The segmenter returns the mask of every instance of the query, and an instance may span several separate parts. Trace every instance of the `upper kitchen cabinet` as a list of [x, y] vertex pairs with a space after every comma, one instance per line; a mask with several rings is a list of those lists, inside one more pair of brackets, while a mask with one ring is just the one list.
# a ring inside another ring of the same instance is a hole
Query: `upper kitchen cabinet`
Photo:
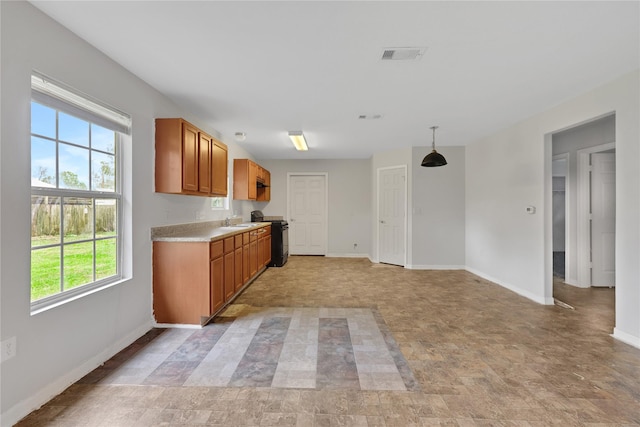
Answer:
[[270, 175], [269, 171], [263, 168], [254, 162], [248, 159], [234, 159], [234, 184], [233, 199], [238, 200], [245, 200], [270, 201]]
[[177, 118], [156, 119], [155, 188], [156, 192], [205, 196], [227, 196], [227, 149], [226, 145], [218, 141], [183, 119]]

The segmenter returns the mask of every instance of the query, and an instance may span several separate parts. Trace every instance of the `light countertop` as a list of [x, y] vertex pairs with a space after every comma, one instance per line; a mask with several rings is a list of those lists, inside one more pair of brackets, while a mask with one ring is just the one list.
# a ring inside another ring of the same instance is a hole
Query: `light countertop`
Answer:
[[171, 225], [151, 228], [151, 240], [155, 242], [209, 242], [239, 234], [262, 227], [270, 225], [268, 222], [253, 222], [236, 223], [229, 226], [224, 226], [224, 221], [210, 221], [204, 222]]

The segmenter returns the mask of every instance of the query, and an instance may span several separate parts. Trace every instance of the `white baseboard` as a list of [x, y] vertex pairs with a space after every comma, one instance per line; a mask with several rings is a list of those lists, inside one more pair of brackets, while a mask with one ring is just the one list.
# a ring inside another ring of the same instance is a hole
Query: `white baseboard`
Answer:
[[105, 349], [95, 356], [80, 365], [71, 371], [66, 373], [53, 382], [45, 386], [36, 393], [28, 398], [21, 401], [0, 415], [0, 421], [1, 427], [12, 426], [29, 414], [43, 405], [62, 392], [67, 388], [98, 367], [110, 358], [142, 336], [153, 327], [152, 322], [148, 321], [112, 345]]
[[327, 257], [348, 258], [369, 258], [369, 254], [359, 253], [328, 253], [324, 256]]
[[153, 327], [158, 328], [166, 328], [185, 329], [202, 329], [202, 325], [190, 324], [174, 324], [158, 323], [154, 323]]
[[611, 336], [616, 339], [632, 346], [640, 349], [640, 338], [619, 330], [618, 328], [614, 328], [613, 334]]
[[459, 265], [408, 265], [404, 267], [407, 269], [418, 270], [465, 270], [465, 266]]
[[577, 280], [570, 278], [566, 278], [561, 280], [566, 284], [576, 287], [581, 288], [588, 288], [591, 286], [589, 285], [580, 285]]
[[482, 278], [488, 280], [531, 300], [537, 303], [545, 305], [554, 305], [554, 301], [553, 297], [545, 298], [531, 293], [509, 283], [503, 282], [479, 271], [469, 267], [465, 267], [465, 270]]

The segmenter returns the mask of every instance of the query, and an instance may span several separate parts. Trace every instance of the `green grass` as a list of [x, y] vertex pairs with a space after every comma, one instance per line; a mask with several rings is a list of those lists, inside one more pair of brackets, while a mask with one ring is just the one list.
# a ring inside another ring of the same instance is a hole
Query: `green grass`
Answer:
[[[31, 257], [31, 300], [34, 301], [60, 292], [60, 248], [57, 246], [49, 248], [32, 250]], [[85, 242], [84, 243], [68, 244], [64, 246], [64, 291], [89, 283], [93, 282], [93, 242]], [[96, 280], [115, 275], [117, 271], [116, 258], [117, 260], [116, 239], [96, 240]], [[38, 245], [56, 243], [55, 239], [38, 239]], [[34, 239], [31, 244], [35, 246]]]
[[[47, 236], [49, 235], [44, 235], [42, 236], [32, 236], [31, 241], [31, 247], [34, 247], [60, 243], [60, 235]], [[65, 235], [65, 242], [69, 242], [74, 241], [90, 239], [92, 238], [92, 234], [82, 234], [78, 235]], [[114, 230], [110, 232], [96, 232], [96, 238], [114, 237], [116, 234]]]

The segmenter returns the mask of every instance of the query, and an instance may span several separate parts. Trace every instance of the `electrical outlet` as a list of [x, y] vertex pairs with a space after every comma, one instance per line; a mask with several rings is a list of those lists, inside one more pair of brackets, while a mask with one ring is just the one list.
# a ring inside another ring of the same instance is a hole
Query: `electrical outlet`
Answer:
[[357, 243], [354, 243], [353, 246], [354, 250], [357, 250], [357, 245], [358, 247]]
[[8, 339], [1, 342], [1, 363], [12, 358], [16, 355], [16, 337], [12, 337]]

